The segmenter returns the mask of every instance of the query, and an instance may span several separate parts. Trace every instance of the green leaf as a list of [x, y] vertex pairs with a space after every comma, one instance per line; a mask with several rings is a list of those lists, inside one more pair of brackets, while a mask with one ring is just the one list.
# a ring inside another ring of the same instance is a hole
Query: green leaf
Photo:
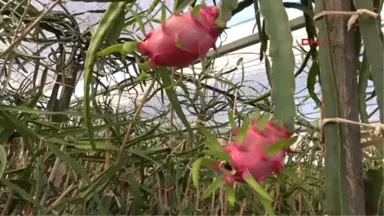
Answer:
[[258, 120], [260, 117], [261, 116], [260, 111], [258, 108], [255, 108], [253, 114], [252, 119], [254, 119]]
[[267, 213], [272, 216], [275, 216], [275, 213], [273, 209], [272, 204], [271, 202], [263, 198], [260, 198], [260, 200], [265, 209], [266, 213]]
[[232, 130], [233, 129], [237, 128], [237, 126], [234, 118], [233, 113], [234, 112], [230, 111], [228, 117], [229, 117], [229, 121], [231, 125]]
[[[87, 182], [89, 186], [92, 186], [93, 184], [91, 179], [88, 175], [85, 168], [78, 164], [77, 161], [70, 156], [61, 151], [61, 150], [52, 143], [49, 140], [47, 143], [50, 150], [59, 158], [66, 164], [81, 175], [83, 179]], [[98, 204], [101, 204], [101, 200], [99, 196], [96, 194], [95, 193], [96, 200]], [[101, 205], [99, 210], [105, 213], [106, 212], [104, 208]]]
[[93, 127], [90, 114], [91, 114], [91, 97], [92, 93], [90, 92], [91, 86], [93, 82], [93, 69], [97, 59], [96, 55], [99, 49], [103, 42], [104, 37], [108, 32], [110, 27], [114, 23], [119, 19], [120, 13], [119, 8], [125, 6], [126, 2], [114, 2], [110, 3], [108, 8], [101, 19], [98, 26], [91, 39], [87, 52], [84, 65], [84, 102], [84, 118], [85, 126], [87, 130], [91, 145], [93, 148], [95, 147], [94, 142]]
[[196, 0], [175, 0], [174, 6], [173, 10], [175, 14], [178, 14], [184, 10], [188, 5], [192, 5], [192, 3]]
[[180, 37], [176, 36], [176, 47], [181, 48], [182, 48], [182, 43]]
[[129, 175], [127, 180], [130, 185], [130, 191], [131, 191], [133, 196], [133, 200], [132, 204], [133, 210], [132, 214], [134, 215], [138, 215], [140, 214], [141, 204], [142, 203], [141, 198], [141, 193], [140, 189], [141, 187], [140, 183], [136, 180], [134, 176], [132, 174], [130, 175]]
[[193, 137], [193, 132], [189, 123], [181, 107], [181, 105], [177, 97], [177, 95], [174, 89], [172, 88], [168, 88], [168, 86], [172, 86], [171, 75], [166, 69], [162, 68], [157, 68], [158, 73], [160, 76], [162, 80], [165, 90], [174, 110], [184, 125], [187, 129], [189, 134], [189, 138], [192, 139]]
[[227, 183], [221, 178], [219, 178], [217, 179], [209, 185], [207, 189], [204, 192], [202, 196], [202, 199], [205, 199], [212, 195], [216, 190], [216, 189], [220, 188], [220, 187], [225, 185]]
[[1, 179], [4, 173], [6, 167], [7, 161], [7, 156], [4, 146], [0, 144], [0, 179]]
[[152, 13], [158, 5], [160, 1], [161, 0], [153, 0], [153, 1], [149, 7], [146, 11], [146, 13], [151, 14], [152, 14]]
[[[1, 111], [16, 112], [26, 113], [38, 115], [60, 115], [58, 114], [72, 116], [77, 116], [81, 117], [84, 116], [83, 113], [79, 112], [63, 112], [65, 111], [59, 112], [53, 111], [39, 110], [32, 108], [23, 107], [19, 106], [19, 107], [4, 105], [0, 105], [0, 109]], [[90, 114], [95, 117], [102, 118], [102, 115], [95, 113]]]
[[122, 167], [126, 165], [131, 158], [129, 157], [124, 157], [120, 159], [122, 160], [118, 160], [116, 164], [114, 164], [106, 170], [99, 174], [92, 185], [89, 187], [87, 187], [85, 191], [82, 191], [79, 195], [80, 198], [88, 199], [90, 196], [90, 194], [92, 194], [96, 192], [102, 192], [109, 183], [114, 178], [116, 174]]
[[200, 10], [201, 5], [195, 5], [192, 11], [192, 14], [195, 19], [198, 19], [199, 18]]
[[40, 210], [42, 207], [39, 202], [35, 199], [23, 189], [17, 185], [6, 179], [2, 178], [0, 181], [0, 183], [7, 187], [8, 187], [14, 191], [18, 194], [19, 194], [22, 199], [27, 201], [33, 204], [39, 208]]
[[60, 150], [59, 148], [54, 145], [56, 144], [54, 144], [49, 141], [48, 142], [48, 146], [51, 151], [66, 164], [79, 173], [84, 179], [87, 183], [91, 185], [92, 184], [92, 180], [91, 179], [88, 175], [85, 168], [78, 164], [75, 159], [74, 159]]
[[130, 7], [128, 7], [129, 12], [131, 13], [136, 21], [137, 25], [138, 24], [141, 31], [141, 33], [145, 34], [143, 35], [147, 34], [145, 32], [145, 26], [143, 20], [142, 21], [141, 16], [136, 13], [136, 11], [132, 10], [132, 9], [131, 5]]
[[192, 180], [195, 187], [198, 187], [200, 178], [200, 170], [201, 166], [209, 167], [213, 166], [212, 165], [216, 160], [209, 158], [199, 158], [193, 163], [192, 168]]
[[166, 6], [162, 1], [161, 3], [161, 23], [164, 23], [166, 20]]
[[243, 120], [243, 124], [240, 129], [239, 134], [235, 137], [236, 141], [241, 142], [242, 142], [245, 137], [249, 127], [250, 127], [250, 120], [248, 116], [246, 116]]
[[235, 203], [235, 190], [233, 186], [228, 186], [227, 189], [227, 200], [230, 207], [233, 207]]
[[264, 115], [260, 118], [259, 119], [257, 122], [257, 127], [262, 130], [268, 122], [270, 119], [270, 113], [264, 113]]
[[110, 46], [109, 46], [106, 48], [96, 53], [96, 56], [99, 57], [103, 57], [109, 55], [113, 53], [121, 53], [121, 52], [123, 45], [124, 44], [115, 44]]
[[[109, 142], [105, 141], [95, 141], [95, 150], [118, 150], [120, 149]], [[75, 144], [71, 144], [69, 145], [73, 145], [75, 148], [87, 150], [92, 150], [92, 146], [91, 146], [89, 141], [79, 141]]]
[[163, 164], [153, 159], [152, 157], [145, 155], [146, 154], [140, 151], [129, 150], [130, 153], [137, 156], [142, 157], [140, 158], [145, 159], [152, 162], [153, 163], [159, 165], [163, 165]]
[[217, 138], [206, 129], [202, 127], [200, 129], [201, 131], [207, 139], [207, 141], [205, 143], [208, 148], [218, 150], [218, 149], [222, 149], [220, 144]]
[[6, 142], [13, 133], [14, 133], [15, 129], [13, 125], [7, 124], [7, 121], [1, 120], [0, 121], [0, 143], [2, 143]]
[[122, 45], [121, 52], [121, 61], [124, 62], [125, 62], [125, 58], [128, 53], [133, 53], [131, 52], [137, 51], [138, 47], [138, 46], [137, 42], [126, 42]]
[[[103, 196], [101, 202], [101, 206], [102, 206], [106, 209], [110, 209], [111, 207], [112, 202], [114, 198], [113, 196], [105, 195], [107, 196]], [[102, 215], [100, 208], [96, 208], [90, 211], [92, 212], [88, 215], [91, 216], [95, 216]]]
[[285, 148], [288, 148], [296, 142], [298, 138], [298, 136], [295, 136], [289, 139], [280, 140], [278, 141], [273, 145], [268, 146], [267, 151], [268, 155], [273, 155]]
[[224, 160], [229, 162], [233, 161], [232, 160], [228, 154], [222, 150], [210, 149], [208, 149], [204, 151], [204, 154], [206, 154], [214, 157], [218, 159]]
[[135, 82], [140, 82], [144, 80], [148, 77], [146, 71], [142, 71], [139, 75], [139, 76], [136, 77]]
[[199, 184], [200, 176], [200, 168], [201, 162], [203, 159], [204, 158], [200, 158], [198, 159], [193, 163], [192, 168], [192, 177], [193, 185], [197, 188]]
[[40, 136], [34, 131], [28, 128], [24, 123], [17, 119], [12, 115], [8, 112], [4, 111], [0, 111], [0, 116], [4, 117], [3, 118], [4, 124], [6, 121], [6, 124], [16, 129], [25, 137], [30, 137], [34, 139], [40, 139]]
[[270, 201], [268, 202], [272, 202], [273, 201], [271, 197], [264, 189], [253, 177], [248, 171], [245, 175], [244, 173], [245, 177], [244, 179], [248, 185], [252, 187], [255, 191], [256, 192], [264, 199]]
[[312, 98], [318, 107], [320, 107], [320, 103], [321, 103], [320, 99], [318, 97], [315, 92], [316, 78], [319, 74], [319, 69], [317, 61], [313, 61], [311, 68], [308, 73], [307, 82], [307, 88], [311, 98]]

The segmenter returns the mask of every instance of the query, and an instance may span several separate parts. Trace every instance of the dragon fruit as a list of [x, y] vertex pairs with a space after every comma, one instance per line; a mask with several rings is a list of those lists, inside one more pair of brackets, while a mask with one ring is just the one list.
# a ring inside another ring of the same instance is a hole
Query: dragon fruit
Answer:
[[[223, 173], [223, 177], [227, 184], [232, 185], [234, 181], [243, 182], [249, 172], [258, 182], [262, 182], [266, 178], [273, 173], [281, 173], [284, 168], [283, 161], [286, 153], [290, 151], [290, 148], [283, 149], [273, 155], [268, 156], [267, 147], [273, 145], [278, 141], [284, 139], [289, 139], [293, 133], [288, 131], [286, 128], [278, 126], [270, 121], [268, 121], [263, 130], [257, 128], [257, 121], [254, 120], [247, 132], [242, 142], [233, 141], [224, 147], [224, 151], [232, 158], [232, 165], [225, 161], [213, 163], [213, 166], [216, 171]], [[237, 128], [233, 133], [237, 134], [239, 130]]]
[[185, 67], [192, 63], [200, 57], [205, 57], [210, 48], [215, 48], [215, 43], [221, 32], [221, 30], [215, 23], [219, 13], [217, 6], [206, 6], [205, 4], [201, 4], [198, 13], [195, 13], [191, 7], [188, 12], [183, 14], [175, 14], [146, 36], [147, 40], [143, 42], [138, 42], [138, 51], [149, 58], [149, 64], [151, 67], [162, 66], [166, 66], [180, 68]]
[[121, 53], [122, 62], [128, 53], [136, 51], [149, 58], [145, 63], [138, 63], [140, 68], [169, 67], [182, 68], [188, 66], [199, 58], [205, 57], [210, 49], [215, 48], [215, 44], [220, 34], [226, 27], [226, 22], [219, 15], [219, 9], [215, 6], [208, 6], [203, 3], [193, 9], [190, 7], [188, 12], [181, 14], [175, 14], [165, 21], [146, 36], [146, 40], [142, 42], [133, 41], [112, 45], [97, 53], [96, 56], [101, 57], [117, 52]]

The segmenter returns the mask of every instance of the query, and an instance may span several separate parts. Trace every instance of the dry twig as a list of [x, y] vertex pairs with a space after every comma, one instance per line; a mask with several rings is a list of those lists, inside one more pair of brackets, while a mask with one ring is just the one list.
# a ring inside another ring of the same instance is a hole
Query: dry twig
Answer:
[[347, 27], [349, 31], [351, 27], [356, 21], [360, 15], [366, 15], [370, 16], [374, 18], [378, 18], [379, 16], [378, 14], [372, 11], [365, 9], [359, 9], [356, 11], [323, 11], [314, 16], [314, 18], [312, 19], [316, 20], [324, 16], [329, 15], [344, 15], [351, 16], [349, 20], [348, 19]]
[[367, 141], [362, 143], [362, 148], [364, 148], [373, 145], [383, 144], [384, 140], [382, 136], [382, 132], [384, 129], [384, 124], [379, 123], [374, 125], [373, 124], [369, 124], [357, 122], [345, 119], [339, 118], [327, 118], [322, 121], [322, 126], [324, 126], [326, 124], [331, 122], [336, 123], [344, 123], [357, 125], [372, 129], [373, 131], [372, 137], [371, 140]]

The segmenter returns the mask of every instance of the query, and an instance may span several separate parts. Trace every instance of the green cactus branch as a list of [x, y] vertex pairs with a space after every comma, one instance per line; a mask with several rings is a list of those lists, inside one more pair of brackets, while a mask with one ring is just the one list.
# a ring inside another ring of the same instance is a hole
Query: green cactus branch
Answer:
[[370, 72], [373, 78], [373, 82], [376, 92], [377, 96], [377, 100], [379, 108], [380, 117], [380, 121], [384, 123], [384, 74], [384, 55], [383, 44], [380, 38], [381, 29], [380, 28], [380, 22], [377, 18], [379, 14], [372, 12], [374, 8], [372, 1], [360, 0], [354, 0], [355, 7], [357, 8], [357, 11], [362, 11], [371, 16], [358, 16], [359, 26], [360, 30], [363, 40], [366, 53], [367, 60], [370, 67]]
[[272, 100], [275, 106], [274, 111], [274, 118], [276, 118], [289, 130], [294, 131], [294, 117], [296, 109], [294, 100], [295, 82], [294, 70], [295, 68], [295, 61], [292, 47], [293, 39], [289, 24], [288, 16], [282, 1], [280, 0], [259, 0], [260, 4], [260, 9], [265, 21], [265, 30], [270, 42], [269, 54], [272, 59], [271, 76], [271, 81], [272, 89], [271, 94]]
[[[364, 205], [364, 197], [352, 195], [363, 193], [362, 180], [362, 157], [360, 127], [354, 124], [339, 124], [346, 121], [349, 123], [359, 121], [358, 99], [354, 96], [358, 94], [357, 77], [357, 66], [356, 62], [358, 50], [356, 34], [351, 29], [358, 16], [364, 14], [373, 15], [365, 10], [353, 12], [347, 10], [352, 7], [352, 3], [347, 0], [340, 0], [336, 2], [331, 0], [317, 0], [314, 20], [318, 31], [318, 38], [329, 41], [329, 45], [319, 46], [319, 60], [321, 84], [321, 88], [325, 110], [325, 118], [323, 128], [325, 136], [326, 153], [325, 158], [325, 174], [326, 180], [325, 185], [328, 215], [341, 215], [354, 214], [358, 215], [365, 214]], [[352, 16], [349, 20], [342, 16]], [[332, 15], [332, 19], [327, 18]], [[339, 119], [347, 119], [342, 121]]]

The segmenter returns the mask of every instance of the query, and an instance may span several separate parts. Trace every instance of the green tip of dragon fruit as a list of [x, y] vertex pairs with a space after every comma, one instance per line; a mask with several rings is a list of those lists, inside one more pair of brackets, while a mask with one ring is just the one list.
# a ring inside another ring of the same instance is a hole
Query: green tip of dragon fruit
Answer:
[[143, 63], [137, 62], [137, 64], [140, 70], [142, 70], [146, 71], [152, 68], [150, 62], [151, 61], [147, 61]]
[[109, 55], [113, 53], [121, 53], [123, 59], [129, 53], [133, 52], [138, 51], [138, 42], [134, 41], [129, 41], [131, 42], [126, 42], [122, 44], [118, 44], [112, 45], [106, 48], [101, 51], [97, 52], [96, 55], [97, 57], [101, 57]]

